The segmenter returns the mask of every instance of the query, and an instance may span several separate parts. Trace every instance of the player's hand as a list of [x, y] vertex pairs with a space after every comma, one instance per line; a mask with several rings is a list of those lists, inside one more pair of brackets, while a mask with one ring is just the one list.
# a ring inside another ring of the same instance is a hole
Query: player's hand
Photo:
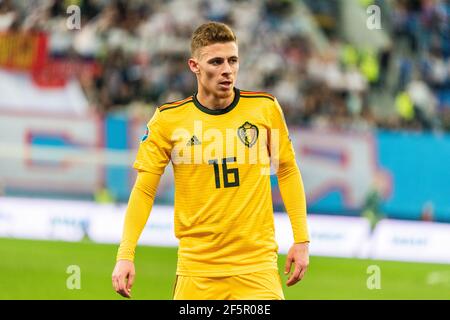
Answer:
[[124, 297], [131, 298], [131, 288], [133, 284], [135, 276], [135, 271], [134, 262], [127, 260], [119, 260], [116, 264], [114, 270], [112, 274], [112, 283], [115, 291]]
[[287, 286], [291, 286], [295, 284], [301, 280], [304, 276], [309, 264], [309, 242], [303, 243], [297, 243], [293, 244], [289, 250], [287, 257], [285, 268], [285, 275], [288, 275], [290, 272], [292, 263], [294, 263], [294, 272], [291, 274], [286, 282]]

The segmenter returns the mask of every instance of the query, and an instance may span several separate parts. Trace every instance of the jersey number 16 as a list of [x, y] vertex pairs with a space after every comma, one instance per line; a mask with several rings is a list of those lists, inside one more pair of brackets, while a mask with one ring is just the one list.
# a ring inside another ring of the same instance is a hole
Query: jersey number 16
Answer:
[[[231, 163], [236, 162], [236, 157], [231, 157], [227, 158], [223, 158], [221, 167], [222, 165], [223, 184], [225, 188], [239, 186], [239, 175], [238, 168], [227, 168], [227, 163]], [[209, 164], [213, 164], [214, 169], [215, 181], [216, 188], [221, 188], [220, 177], [218, 159], [213, 159], [208, 161]], [[233, 183], [229, 181], [229, 175], [232, 175], [230, 174], [234, 175]]]

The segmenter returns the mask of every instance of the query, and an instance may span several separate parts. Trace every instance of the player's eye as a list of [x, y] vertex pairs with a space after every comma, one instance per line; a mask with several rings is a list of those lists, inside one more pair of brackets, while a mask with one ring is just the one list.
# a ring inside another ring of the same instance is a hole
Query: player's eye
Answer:
[[221, 59], [214, 59], [209, 62], [213, 65], [219, 65], [223, 62], [222, 61]]
[[234, 64], [238, 62], [238, 59], [237, 58], [233, 58], [231, 59], [230, 60], [230, 64]]

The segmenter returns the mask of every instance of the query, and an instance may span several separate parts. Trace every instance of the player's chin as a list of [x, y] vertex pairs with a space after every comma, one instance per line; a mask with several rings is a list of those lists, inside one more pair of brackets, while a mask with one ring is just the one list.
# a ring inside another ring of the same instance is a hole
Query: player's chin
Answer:
[[217, 92], [217, 96], [221, 97], [222, 98], [226, 98], [233, 94], [233, 88], [234, 88], [233, 84], [231, 84], [226, 86], [220, 85], [219, 85], [216, 92]]

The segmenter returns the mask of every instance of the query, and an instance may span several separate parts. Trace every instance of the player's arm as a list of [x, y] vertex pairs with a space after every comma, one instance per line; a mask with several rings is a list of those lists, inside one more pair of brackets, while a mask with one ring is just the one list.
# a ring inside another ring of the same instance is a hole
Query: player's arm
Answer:
[[288, 129], [280, 106], [275, 99], [275, 104], [272, 127], [278, 130], [277, 148], [272, 151], [272, 163], [275, 163], [276, 172], [279, 186], [284, 205], [291, 223], [294, 238], [294, 242], [288, 253], [285, 268], [285, 274], [289, 274], [291, 270], [291, 265], [294, 264], [294, 272], [288, 277], [287, 286], [293, 285], [302, 279], [309, 265], [309, 239], [307, 221], [306, 200], [303, 183], [300, 171], [295, 160], [295, 153], [289, 137]]
[[128, 205], [125, 216], [122, 238], [118, 251], [116, 260], [117, 260], [112, 276], [112, 280], [115, 291], [125, 297], [131, 298], [130, 292], [134, 281], [135, 273], [134, 263], [135, 249], [140, 236], [148, 220], [160, 179], [165, 167], [169, 161], [171, 148], [170, 141], [166, 138], [164, 128], [166, 128], [162, 121], [159, 110], [157, 110], [148, 125], [148, 132], [144, 137], [139, 147], [138, 152], [134, 166], [138, 171], [137, 179], [130, 195]]
[[125, 297], [131, 298], [131, 288], [134, 282], [135, 272], [134, 264], [135, 250], [139, 238], [146, 224], [153, 204], [160, 178], [160, 175], [143, 171], [139, 171], [135, 184], [130, 195], [124, 223], [122, 239], [117, 254], [117, 262], [112, 275], [113, 284], [115, 291]]
[[295, 159], [286, 163], [280, 164], [279, 170], [277, 176], [281, 194], [285, 207], [290, 219], [294, 237], [294, 243], [291, 247], [288, 253], [285, 266], [285, 274], [289, 274], [291, 270], [291, 265], [294, 264], [294, 270], [287, 282], [288, 287], [293, 285], [302, 279], [309, 265], [309, 240], [307, 227], [306, 208], [306, 200], [301, 175]]

